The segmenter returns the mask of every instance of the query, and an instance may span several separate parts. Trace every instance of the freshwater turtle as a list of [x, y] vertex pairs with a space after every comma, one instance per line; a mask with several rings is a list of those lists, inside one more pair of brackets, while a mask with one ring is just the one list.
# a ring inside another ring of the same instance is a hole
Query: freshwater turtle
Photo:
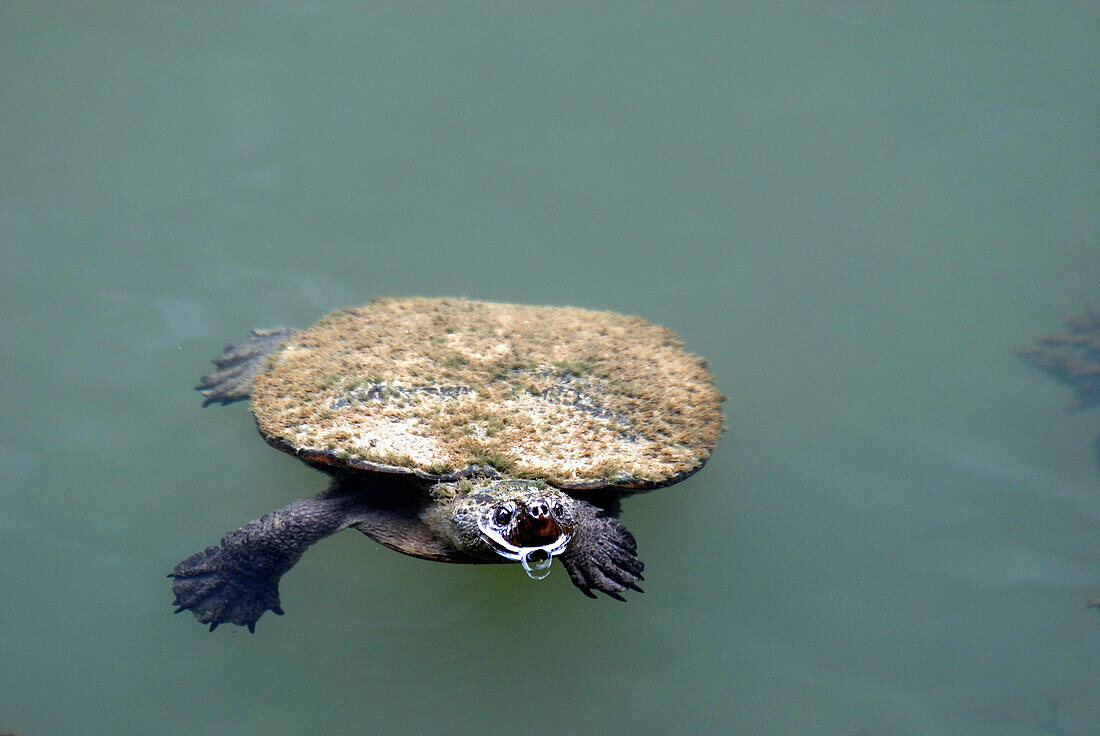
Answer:
[[392, 298], [334, 312], [306, 330], [255, 330], [242, 342], [228, 346], [198, 387], [208, 404], [248, 399], [263, 440], [333, 476], [329, 489], [252, 521], [178, 564], [170, 575], [178, 611], [189, 610], [212, 630], [224, 622], [253, 627], [265, 609], [281, 614], [277, 583], [313, 542], [350, 526], [396, 551], [431, 560], [470, 563], [518, 561], [532, 578], [544, 577], [557, 556], [581, 592], [600, 591], [619, 600], [643, 578], [634, 537], [617, 519], [622, 495], [677, 483], [703, 467], [721, 431], [720, 396], [703, 360], [684, 351], [673, 332], [635, 317], [571, 308], [488, 303], [458, 299]]

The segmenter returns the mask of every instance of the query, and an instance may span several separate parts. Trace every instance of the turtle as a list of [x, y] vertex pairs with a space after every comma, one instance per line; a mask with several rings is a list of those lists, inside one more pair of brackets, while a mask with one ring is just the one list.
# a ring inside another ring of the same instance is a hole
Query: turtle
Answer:
[[571, 307], [518, 305], [453, 298], [375, 298], [362, 307], [337, 310], [307, 329], [253, 329], [244, 340], [227, 346], [198, 386], [204, 406], [249, 400], [258, 431], [267, 443], [330, 475], [328, 488], [248, 523], [179, 563], [170, 574], [177, 613], [188, 610], [212, 631], [225, 622], [253, 630], [265, 611], [283, 614], [277, 583], [313, 542], [352, 527], [388, 548], [419, 558], [454, 563], [518, 562], [532, 579], [544, 578], [557, 557], [578, 589], [593, 599], [598, 591], [620, 601], [644, 579], [635, 538], [618, 519], [622, 497], [680, 482], [704, 467], [722, 431], [722, 401], [705, 360], [687, 352], [673, 331], [636, 317]]

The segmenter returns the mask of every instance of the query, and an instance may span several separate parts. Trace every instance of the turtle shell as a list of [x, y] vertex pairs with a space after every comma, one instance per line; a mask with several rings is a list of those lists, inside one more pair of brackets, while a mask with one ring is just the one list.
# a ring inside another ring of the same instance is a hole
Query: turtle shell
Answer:
[[514, 305], [452, 299], [398, 298], [375, 300], [360, 308], [336, 311], [309, 328], [292, 334], [267, 359], [252, 385], [252, 411], [267, 443], [311, 462], [345, 465], [364, 470], [415, 474], [424, 478], [451, 479], [490, 466], [505, 476], [538, 479], [566, 489], [643, 488], [671, 484], [699, 469], [709, 456], [722, 429], [721, 397], [703, 360], [684, 351], [674, 332], [639, 318], [575, 308]]

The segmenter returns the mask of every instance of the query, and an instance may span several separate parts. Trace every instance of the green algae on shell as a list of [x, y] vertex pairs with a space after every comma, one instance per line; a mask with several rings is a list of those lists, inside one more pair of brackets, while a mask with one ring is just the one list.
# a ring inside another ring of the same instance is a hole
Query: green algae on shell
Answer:
[[490, 466], [506, 476], [542, 480], [560, 488], [653, 487], [676, 482], [703, 466], [721, 433], [721, 397], [703, 360], [684, 351], [674, 332], [639, 318], [567, 307], [542, 307], [451, 299], [397, 298], [375, 300], [362, 307], [334, 312], [307, 329], [291, 334], [269, 357], [252, 385], [252, 408], [262, 435], [272, 445], [310, 461], [433, 478], [451, 477], [471, 467]]

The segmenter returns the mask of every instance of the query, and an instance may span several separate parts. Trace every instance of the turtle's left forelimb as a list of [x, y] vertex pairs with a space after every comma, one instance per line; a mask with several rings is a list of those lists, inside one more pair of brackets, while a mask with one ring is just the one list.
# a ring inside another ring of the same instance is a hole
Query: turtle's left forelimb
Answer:
[[322, 494], [315, 497], [304, 499], [257, 519], [226, 535], [219, 545], [208, 547], [179, 563], [170, 574], [177, 613], [190, 609], [199, 622], [209, 624], [212, 632], [219, 624], [228, 623], [246, 626], [253, 632], [257, 620], [267, 609], [281, 615], [278, 585], [280, 578], [296, 563], [311, 544], [360, 520], [337, 496]]
[[598, 590], [615, 599], [623, 601], [622, 593], [628, 590], [643, 592], [637, 583], [644, 580], [642, 573], [645, 565], [637, 558], [637, 546], [633, 535], [610, 513], [582, 501], [577, 501], [578, 523], [573, 537], [567, 549], [559, 557], [574, 584], [587, 596], [595, 598], [594, 590]]

